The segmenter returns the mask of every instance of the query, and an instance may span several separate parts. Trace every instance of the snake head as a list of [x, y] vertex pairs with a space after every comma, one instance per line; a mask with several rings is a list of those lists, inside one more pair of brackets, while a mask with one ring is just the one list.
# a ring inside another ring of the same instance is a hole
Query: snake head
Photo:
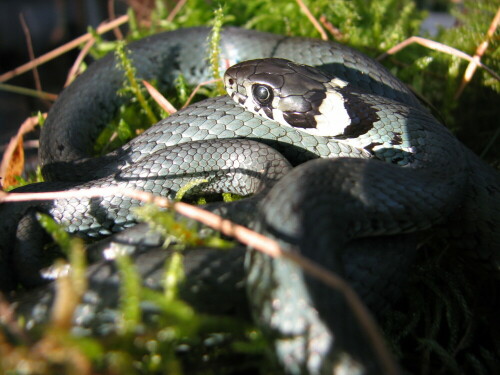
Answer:
[[313, 135], [326, 136], [337, 136], [342, 135], [346, 127], [352, 123], [348, 112], [342, 90], [348, 83], [337, 78], [332, 79], [316, 68], [295, 63], [285, 59], [275, 58], [268, 58], [245, 61], [228, 68], [223, 79], [227, 91], [233, 100], [250, 111], [260, 116], [277, 122], [284, 126], [289, 126], [300, 129]]

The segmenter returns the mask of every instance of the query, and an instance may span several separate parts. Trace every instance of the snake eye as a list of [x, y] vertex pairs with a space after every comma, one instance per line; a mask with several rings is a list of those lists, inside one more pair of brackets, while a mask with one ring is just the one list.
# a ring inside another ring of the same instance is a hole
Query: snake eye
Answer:
[[257, 84], [253, 86], [252, 90], [253, 96], [257, 102], [261, 104], [262, 105], [266, 105], [272, 102], [273, 98], [273, 95], [272, 90], [269, 86], [261, 84]]

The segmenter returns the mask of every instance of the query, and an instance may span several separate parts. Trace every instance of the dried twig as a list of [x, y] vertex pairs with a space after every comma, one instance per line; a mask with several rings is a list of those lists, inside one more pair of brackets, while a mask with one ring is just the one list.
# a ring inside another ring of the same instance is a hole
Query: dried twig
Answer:
[[[108, 0], [107, 7], [108, 5], [108, 12], [110, 20], [112, 21], [116, 19], [116, 16], [114, 6], [115, 1], [113, 0]], [[124, 37], [121, 31], [118, 26], [117, 26], [113, 28], [113, 32], [115, 36], [115, 38], [119, 40], [123, 40]]]
[[281, 249], [277, 242], [245, 227], [234, 223], [199, 207], [180, 202], [173, 202], [166, 198], [157, 196], [147, 192], [116, 187], [108, 187], [106, 188], [97, 188], [38, 193], [6, 193], [0, 194], [0, 202], [14, 202], [30, 200], [44, 200], [82, 198], [91, 198], [107, 196], [123, 195], [143, 202], [152, 203], [160, 207], [170, 208], [182, 215], [200, 222], [228, 236], [235, 238], [240, 242], [274, 258], [285, 258], [297, 264], [308, 274], [321, 280], [327, 285], [343, 294], [347, 302], [361, 325], [381, 363], [385, 374], [398, 374], [397, 367], [383, 340], [379, 330], [371, 315], [352, 288], [342, 278], [310, 260], [296, 253], [286, 252]]
[[66, 87], [74, 80], [77, 75], [84, 58], [86, 57], [89, 52], [91, 48], [95, 43], [95, 39], [93, 36], [91, 39], [87, 41], [85, 45], [80, 52], [74, 62], [67, 76], [66, 80], [64, 84], [64, 87]]
[[461, 82], [460, 86], [455, 94], [454, 99], [458, 99], [468, 83], [469, 83], [476, 70], [481, 58], [488, 47], [489, 43], [495, 32], [500, 22], [500, 7], [499, 7], [496, 14], [491, 23], [486, 34], [486, 36], [482, 43], [478, 46], [472, 60], [467, 67]]
[[[23, 14], [21, 13], [19, 16], [22, 28], [25, 35], [30, 61], [33, 61], [35, 58], [30, 31], [27, 25]], [[40, 79], [39, 75], [38, 70], [35, 65], [32, 70], [36, 89], [41, 92], [42, 88]]]
[[312, 14], [311, 12], [302, 0], [296, 0], [297, 3], [301, 9], [320, 34], [322, 40], [328, 40], [328, 37], [326, 33], [318, 21]]
[[145, 86], [148, 92], [160, 107], [166, 112], [170, 114], [174, 114], [177, 110], [157, 89], [148, 82], [146, 80], [142, 80], [143, 85]]
[[166, 21], [171, 22], [172, 22], [175, 17], [184, 6], [187, 2], [187, 0], [181, 0], [177, 2], [175, 6], [172, 10], [167, 17]]
[[197, 85], [190, 95], [186, 102], [184, 104], [182, 108], [186, 108], [191, 102], [194, 97], [201, 87], [215, 83], [220, 81], [222, 79], [213, 79], [201, 83]]
[[24, 87], [18, 86], [2, 83], [0, 83], [0, 90], [6, 91], [18, 94], [23, 95], [31, 96], [37, 98], [51, 101], [55, 101], [58, 95], [42, 91], [39, 91], [32, 89]]
[[[0, 82], [4, 82], [28, 71], [32, 69], [36, 66], [39, 66], [77, 47], [91, 39], [93, 36], [89, 32], [83, 35], [33, 60], [1, 75], [0, 76]], [[128, 22], [128, 15], [124, 15], [119, 17], [115, 20], [104, 24], [96, 29], [97, 34], [102, 34], [107, 32], [118, 26]]]
[[154, 5], [151, 1], [137, 0], [128, 0], [127, 5], [134, 11], [134, 16], [141, 25], [146, 26], [151, 26], [150, 17], [152, 10], [153, 12]]
[[384, 59], [388, 56], [396, 53], [405, 48], [411, 44], [416, 43], [421, 45], [427, 48], [435, 50], [458, 57], [471, 62], [476, 62], [478, 66], [484, 69], [496, 79], [500, 81], [500, 76], [493, 71], [492, 69], [478, 61], [469, 55], [461, 51], [438, 42], [433, 41], [428, 39], [416, 36], [413, 36], [409, 38], [393, 47], [386, 52], [377, 57], [377, 60], [380, 61]]
[[336, 40], [341, 41], [344, 37], [344, 36], [341, 31], [330, 22], [327, 19], [323, 14], [320, 18], [320, 20], [321, 24], [327, 29], [334, 38]]

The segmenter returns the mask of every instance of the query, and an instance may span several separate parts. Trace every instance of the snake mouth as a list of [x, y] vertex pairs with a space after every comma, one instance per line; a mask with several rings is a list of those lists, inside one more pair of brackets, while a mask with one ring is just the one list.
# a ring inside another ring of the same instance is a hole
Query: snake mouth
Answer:
[[228, 92], [228, 93], [233, 100], [241, 105], [243, 105], [246, 103], [247, 97], [236, 91], [231, 93]]
[[235, 78], [230, 75], [226, 72], [225, 76], [224, 77], [224, 83], [226, 90], [228, 94], [234, 101], [243, 106], [245, 106], [246, 102], [248, 98], [247, 95], [244, 94], [240, 91], [246, 91], [242, 86], [240, 89], [240, 86]]

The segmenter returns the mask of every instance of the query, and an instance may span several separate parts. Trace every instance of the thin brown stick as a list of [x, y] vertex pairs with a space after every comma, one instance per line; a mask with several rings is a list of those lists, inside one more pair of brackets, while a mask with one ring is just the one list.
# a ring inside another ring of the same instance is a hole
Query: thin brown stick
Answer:
[[[21, 25], [26, 39], [27, 47], [30, 60], [31, 61], [35, 60], [35, 57], [32, 42], [31, 34], [26, 22], [23, 14], [21, 13], [19, 16]], [[41, 92], [42, 88], [38, 70], [36, 66], [34, 66], [32, 70], [36, 89]]]
[[179, 1], [178, 1], [173, 9], [169, 14], [166, 19], [168, 22], [172, 22], [175, 17], [184, 6], [187, 2], [187, 0], [181, 0]]
[[156, 102], [163, 110], [169, 114], [173, 114], [173, 113], [177, 112], [177, 110], [159, 91], [153, 86], [148, 82], [146, 80], [142, 80], [143, 85], [145, 86], [148, 92]]
[[189, 97], [182, 107], [182, 108], [186, 108], [191, 102], [194, 97], [201, 87], [218, 82], [222, 79], [213, 79], [201, 83], [197, 85], [190, 95]]
[[78, 55], [73, 64], [69, 72], [68, 73], [66, 80], [63, 87], [67, 87], [75, 78], [78, 73], [79, 70], [84, 58], [86, 57], [92, 47], [95, 43], [95, 38], [93, 37], [89, 40], [88, 40]]
[[45, 100], [54, 101], [57, 99], [58, 94], [49, 93], [44, 91], [40, 91], [29, 88], [13, 85], [2, 83], [0, 83], [0, 90], [18, 94], [23, 95], [31, 96], [37, 98]]
[[135, 14], [135, 17], [141, 25], [148, 26], [152, 25], [146, 20], [150, 19], [150, 14], [152, 11], [150, 2], [141, 0], [128, 0], [128, 6], [132, 8]]
[[[380, 61], [384, 59], [388, 56], [396, 53], [405, 48], [409, 45], [415, 43], [419, 44], [427, 48], [435, 50], [461, 58], [470, 62], [474, 62], [475, 60], [473, 57], [461, 51], [443, 44], [424, 38], [416, 36], [413, 36], [409, 38], [393, 47], [386, 52], [377, 57], [377, 60]], [[477, 65], [484, 69], [491, 75], [496, 79], [500, 81], [500, 76], [493, 71], [492, 69], [485, 65], [480, 62], [477, 62]]]
[[488, 47], [489, 43], [495, 32], [500, 22], [500, 7], [499, 7], [496, 14], [491, 23], [486, 34], [486, 36], [482, 43], [478, 46], [475, 53], [473, 57], [473, 61], [470, 62], [467, 67], [461, 82], [460, 86], [455, 94], [454, 98], [455, 100], [459, 98], [465, 88], [472, 78], [483, 55]]
[[328, 40], [328, 37], [326, 33], [318, 21], [312, 14], [308, 7], [306, 6], [302, 0], [296, 0], [297, 3], [306, 16], [317, 30], [320, 34], [322, 40]]
[[[108, 8], [108, 12], [110, 20], [111, 21], [115, 20], [116, 18], [116, 16], [114, 6], [115, 1], [113, 0], [108, 0], [107, 6]], [[117, 25], [114, 29], [113, 27], [113, 32], [115, 36], [116, 39], [121, 40], [124, 38], [122, 33], [118, 26]]]
[[[92, 34], [87, 33], [37, 58], [12, 70], [0, 75], [0, 82], [4, 82], [33, 69], [33, 67], [41, 65], [79, 46], [92, 38]], [[106, 23], [100, 26], [96, 30], [97, 34], [102, 34], [107, 32], [118, 26], [128, 22], [128, 15], [124, 15], [111, 22]]]
[[320, 18], [320, 21], [323, 26], [324, 27], [328, 30], [335, 40], [341, 41], [344, 37], [344, 36], [341, 31], [330, 22], [327, 19], [323, 14]]
[[343, 294], [349, 306], [362, 326], [368, 339], [379, 359], [385, 374], [398, 374], [398, 369], [382, 338], [381, 334], [373, 318], [352, 288], [339, 276], [297, 253], [286, 252], [281, 249], [277, 242], [245, 227], [234, 223], [199, 207], [180, 202], [173, 202], [166, 198], [157, 196], [147, 192], [116, 187], [108, 187], [54, 192], [32, 193], [8, 193], [0, 194], [0, 202], [16, 202], [30, 200], [43, 200], [81, 198], [91, 198], [107, 196], [123, 195], [143, 202], [152, 203], [160, 207], [173, 209], [180, 214], [200, 222], [228, 236], [235, 238], [240, 242], [274, 258], [286, 258], [299, 266], [308, 274], [321, 280], [327, 285]]

